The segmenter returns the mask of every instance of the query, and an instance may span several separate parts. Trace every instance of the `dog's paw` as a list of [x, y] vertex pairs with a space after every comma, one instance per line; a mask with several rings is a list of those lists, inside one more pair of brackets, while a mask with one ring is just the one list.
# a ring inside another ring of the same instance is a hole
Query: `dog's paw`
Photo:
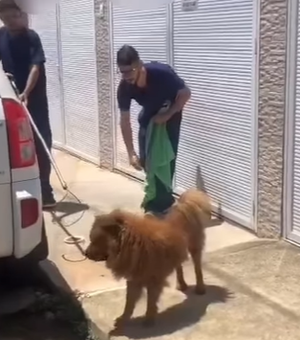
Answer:
[[119, 328], [113, 328], [109, 333], [109, 337], [114, 337], [112, 336], [118, 337], [122, 335], [123, 334], [121, 329]]
[[178, 291], [185, 292], [188, 290], [188, 285], [184, 282], [180, 283], [177, 283], [176, 288]]
[[125, 327], [123, 326], [127, 323], [125, 322], [128, 322], [128, 319], [122, 315], [122, 316], [119, 317], [115, 319], [114, 325], [115, 329], [121, 329], [119, 328]]
[[206, 293], [206, 289], [204, 285], [200, 285], [202, 286], [196, 286], [194, 290], [195, 294], [200, 295], [204, 295]]

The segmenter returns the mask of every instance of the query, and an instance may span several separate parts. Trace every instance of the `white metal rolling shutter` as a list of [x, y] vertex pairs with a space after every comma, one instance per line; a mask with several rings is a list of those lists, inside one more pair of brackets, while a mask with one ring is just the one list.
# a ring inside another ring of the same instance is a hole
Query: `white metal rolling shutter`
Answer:
[[[296, 44], [297, 48], [296, 63], [296, 77], [294, 86], [296, 87], [295, 96], [295, 105], [294, 116], [292, 121], [293, 125], [294, 135], [287, 137], [289, 138], [293, 138], [293, 142], [291, 148], [293, 152], [292, 159], [293, 164], [288, 164], [288, 166], [293, 168], [292, 175], [292, 188], [291, 192], [292, 196], [292, 210], [291, 226], [287, 226], [291, 235], [287, 235], [291, 240], [300, 244], [300, 7], [298, 4], [298, 19], [297, 40]], [[292, 88], [291, 91], [295, 91], [295, 88]], [[296, 42], [290, 42], [294, 44]]]
[[64, 106], [66, 127], [66, 144], [69, 149], [80, 156], [84, 158], [99, 164], [100, 147], [99, 142], [99, 119], [97, 85], [96, 51], [95, 44], [95, 27], [94, 0], [60, 0], [60, 7], [61, 50], [61, 56], [63, 83]]
[[[116, 55], [118, 50], [122, 45], [127, 44], [134, 46], [138, 51], [142, 60], [146, 62], [152, 61], [167, 62], [168, 55], [167, 46], [167, 8], [164, 7], [152, 10], [125, 10], [114, 7], [112, 12], [113, 50], [113, 58], [112, 63], [115, 65], [114, 70], [114, 79], [115, 97], [120, 78], [116, 70]], [[141, 178], [141, 174], [136, 172], [129, 166], [127, 152], [122, 137], [119, 125], [119, 110], [116, 102], [115, 107], [115, 131], [116, 141], [115, 151], [115, 167], [120, 170]], [[137, 103], [133, 101], [131, 107], [131, 119], [136, 150], [137, 152], [137, 139], [138, 127], [137, 116], [141, 108]]]
[[254, 0], [200, 0], [198, 4], [198, 10], [187, 12], [182, 11], [181, 1], [176, 1], [174, 5], [174, 66], [176, 70], [185, 80], [192, 90], [192, 97], [185, 110], [181, 134], [180, 149], [177, 164], [176, 185], [179, 191], [183, 189], [201, 184], [207, 191], [213, 200], [222, 210], [223, 215], [248, 227], [252, 227], [252, 147], [252, 119], [254, 119], [253, 106], [253, 73], [254, 63], [253, 24], [255, 15], [254, 6]]
[[30, 16], [30, 27], [34, 29], [39, 35], [41, 39], [45, 53], [46, 59], [47, 92], [48, 98], [50, 119], [53, 137], [54, 142], [63, 146], [65, 140], [64, 133], [64, 120], [62, 107], [61, 84], [59, 70], [59, 62], [57, 22], [56, 8], [52, 7], [48, 9], [46, 14], [39, 13], [39, 14]]

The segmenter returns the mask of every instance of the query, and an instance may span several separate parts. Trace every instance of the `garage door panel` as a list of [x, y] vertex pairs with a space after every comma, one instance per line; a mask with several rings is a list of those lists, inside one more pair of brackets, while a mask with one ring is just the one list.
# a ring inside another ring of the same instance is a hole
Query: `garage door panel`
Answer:
[[30, 18], [30, 27], [37, 31], [41, 39], [45, 54], [46, 60], [47, 91], [49, 110], [49, 114], [53, 137], [54, 141], [62, 145], [65, 143], [64, 119], [62, 107], [61, 84], [59, 58], [59, 53], [57, 37], [58, 37], [58, 28], [56, 7], [52, 6], [47, 9], [47, 14], [40, 13], [36, 15], [32, 15]]
[[82, 0], [75, 2], [71, 0], [61, 0], [60, 5], [61, 39], [61, 56], [63, 83], [64, 103], [66, 126], [66, 145], [74, 152], [85, 158], [93, 161], [99, 165], [100, 146], [99, 137], [99, 110], [98, 105], [97, 82], [96, 54], [95, 41], [94, 4], [93, 0]]
[[293, 181], [292, 185], [292, 189], [290, 193], [292, 196], [291, 222], [292, 226], [289, 227], [290, 233], [289, 237], [295, 241], [300, 243], [300, 20], [299, 22], [300, 14], [300, 10], [298, 6], [297, 25], [297, 34], [296, 32], [298, 50], [296, 52], [296, 73], [294, 86], [289, 91], [295, 91], [295, 102], [293, 114], [293, 132], [292, 136], [288, 136], [288, 138], [293, 138], [293, 143], [291, 144], [292, 158], [287, 166], [290, 168], [292, 175]]
[[176, 175], [176, 185], [179, 192], [189, 187], [195, 187], [200, 181], [216, 204], [221, 205], [223, 214], [247, 226], [252, 227], [253, 209], [253, 120], [255, 116], [253, 110], [253, 91], [255, 59], [253, 26], [254, 8], [254, 0], [220, 0], [212, 1], [204, 0], [198, 3], [198, 9], [190, 12], [182, 12], [181, 1], [177, 0], [174, 5], [174, 49], [173, 56], [175, 69], [185, 80], [192, 92], [192, 97], [184, 112]]
[[286, 114], [285, 151], [286, 152], [284, 173], [285, 177], [285, 194], [283, 199], [284, 213], [284, 231], [287, 238], [293, 242], [300, 244], [300, 19], [300, 9], [298, 0], [294, 0], [289, 2], [288, 29], [289, 27], [287, 47], [288, 51], [287, 56], [287, 77], [286, 81], [287, 87], [287, 98], [286, 103], [287, 107]]

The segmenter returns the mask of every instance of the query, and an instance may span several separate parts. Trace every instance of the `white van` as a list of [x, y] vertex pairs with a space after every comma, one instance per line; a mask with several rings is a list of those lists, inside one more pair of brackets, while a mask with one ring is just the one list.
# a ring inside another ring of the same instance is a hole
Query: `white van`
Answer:
[[28, 118], [13, 89], [9, 80], [3, 70], [1, 62], [0, 63], [0, 262], [8, 263], [20, 268], [25, 264], [33, 265], [48, 257], [48, 246], [43, 217], [40, 181], [39, 176], [39, 171], [31, 126]]

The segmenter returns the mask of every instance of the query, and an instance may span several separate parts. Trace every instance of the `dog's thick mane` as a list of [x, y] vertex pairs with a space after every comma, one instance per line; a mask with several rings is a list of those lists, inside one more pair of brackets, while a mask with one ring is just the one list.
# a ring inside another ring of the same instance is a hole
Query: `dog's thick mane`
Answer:
[[119, 210], [112, 212], [110, 216], [120, 227], [120, 231], [113, 239], [113, 246], [109, 247], [110, 253], [106, 263], [117, 278], [124, 278], [128, 280], [133, 278], [145, 282], [157, 280], [165, 278], [179, 265], [187, 258], [188, 244], [192, 238], [197, 249], [203, 249], [205, 238], [204, 228], [207, 222], [211, 217], [211, 206], [208, 197], [203, 193], [193, 189], [184, 193], [170, 211], [165, 219], [160, 219], [153, 216], [147, 216], [135, 214]]
[[187, 241], [180, 228], [175, 225], [170, 225], [169, 222], [153, 217], [141, 216], [125, 212], [121, 212], [123, 223], [119, 237], [118, 251], [107, 261], [107, 265], [113, 272], [115, 276], [119, 278], [123, 277], [130, 280], [132, 278], [139, 278], [142, 282], [161, 278], [171, 274], [169, 271], [185, 260], [187, 256]]

